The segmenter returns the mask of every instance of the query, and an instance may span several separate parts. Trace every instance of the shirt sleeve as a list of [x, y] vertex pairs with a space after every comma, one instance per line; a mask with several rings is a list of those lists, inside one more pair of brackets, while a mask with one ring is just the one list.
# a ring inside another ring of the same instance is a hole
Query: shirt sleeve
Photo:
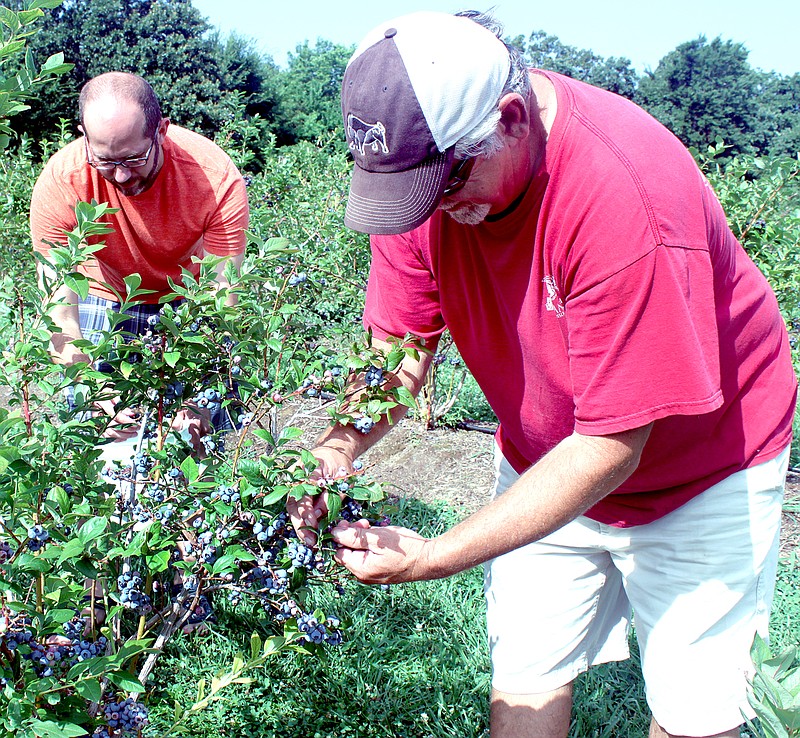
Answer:
[[427, 259], [429, 227], [427, 223], [413, 231], [399, 235], [371, 237], [372, 260], [368, 283], [363, 323], [365, 328], [379, 338], [396, 337], [401, 338], [410, 333], [422, 339], [428, 339], [441, 335], [445, 328], [440, 306], [438, 288]]
[[246, 245], [246, 230], [249, 224], [249, 208], [246, 187], [242, 177], [232, 161], [220, 186], [217, 207], [211, 218], [203, 235], [203, 244], [205, 251], [216, 256], [229, 256], [244, 253]]
[[74, 229], [76, 225], [75, 206], [79, 200], [76, 194], [70, 206], [69, 188], [65, 185], [59, 186], [55, 179], [53, 167], [48, 164], [38, 177], [33, 190], [30, 208], [30, 231], [34, 250], [45, 255], [51, 250], [47, 243], [66, 244], [67, 240], [65, 233]]

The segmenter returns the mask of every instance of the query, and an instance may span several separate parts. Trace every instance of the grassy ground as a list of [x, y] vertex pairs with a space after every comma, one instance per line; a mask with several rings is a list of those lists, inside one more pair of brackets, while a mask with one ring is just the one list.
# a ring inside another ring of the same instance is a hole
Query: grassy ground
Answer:
[[[476, 569], [446, 580], [392, 587], [388, 591], [351, 583], [342, 595], [326, 591], [318, 602], [324, 611], [353, 619], [347, 643], [314, 657], [301, 653], [282, 653], [252, 677], [253, 683], [231, 687], [224, 700], [197, 714], [187, 726], [187, 735], [208, 738], [238, 737], [271, 738], [481, 738], [488, 735], [488, 698], [490, 674], [484, 622], [481, 572]], [[210, 637], [176, 640], [162, 659], [154, 681], [164, 687], [152, 697], [151, 716], [164, 729], [175, 701], [187, 707], [194, 700], [198, 681], [229, 665], [237, 651], [246, 651], [251, 632], [269, 633], [257, 614], [221, 604], [219, 624]], [[636, 649], [634, 642], [630, 661], [596, 668], [577, 681], [571, 738], [642, 738], [649, 722]], [[772, 644], [778, 650], [797, 643], [800, 614], [800, 568], [793, 556], [782, 561], [773, 615]], [[455, 521], [454, 512], [414, 501], [405, 503], [397, 518], [431, 533]]]

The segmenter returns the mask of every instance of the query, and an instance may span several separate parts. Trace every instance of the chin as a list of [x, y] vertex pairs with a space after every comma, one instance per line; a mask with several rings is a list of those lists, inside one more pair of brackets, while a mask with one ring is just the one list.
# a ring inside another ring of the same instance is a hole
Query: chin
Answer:
[[140, 194], [146, 190], [149, 185], [149, 183], [145, 181], [141, 181], [135, 184], [128, 184], [122, 185], [114, 183], [115, 188], [123, 195], [128, 197]]
[[451, 207], [445, 206], [441, 208], [454, 220], [459, 224], [468, 225], [477, 225], [483, 222], [489, 213], [491, 206], [487, 204], [477, 204], [463, 203]]

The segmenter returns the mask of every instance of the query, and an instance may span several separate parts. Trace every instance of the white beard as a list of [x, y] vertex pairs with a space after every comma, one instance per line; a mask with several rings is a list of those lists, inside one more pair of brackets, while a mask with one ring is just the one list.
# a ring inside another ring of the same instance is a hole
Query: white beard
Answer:
[[466, 225], [477, 225], [483, 222], [490, 211], [490, 204], [480, 204], [462, 203], [451, 206], [441, 205], [439, 207], [458, 223]]

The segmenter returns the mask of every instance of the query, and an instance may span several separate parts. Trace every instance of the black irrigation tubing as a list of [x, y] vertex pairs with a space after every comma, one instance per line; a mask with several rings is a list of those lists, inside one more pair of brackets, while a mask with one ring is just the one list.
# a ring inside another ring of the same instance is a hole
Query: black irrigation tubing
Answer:
[[475, 431], [493, 435], [496, 433], [498, 426], [496, 423], [482, 423], [471, 421], [462, 421], [457, 424], [457, 429], [462, 430]]

